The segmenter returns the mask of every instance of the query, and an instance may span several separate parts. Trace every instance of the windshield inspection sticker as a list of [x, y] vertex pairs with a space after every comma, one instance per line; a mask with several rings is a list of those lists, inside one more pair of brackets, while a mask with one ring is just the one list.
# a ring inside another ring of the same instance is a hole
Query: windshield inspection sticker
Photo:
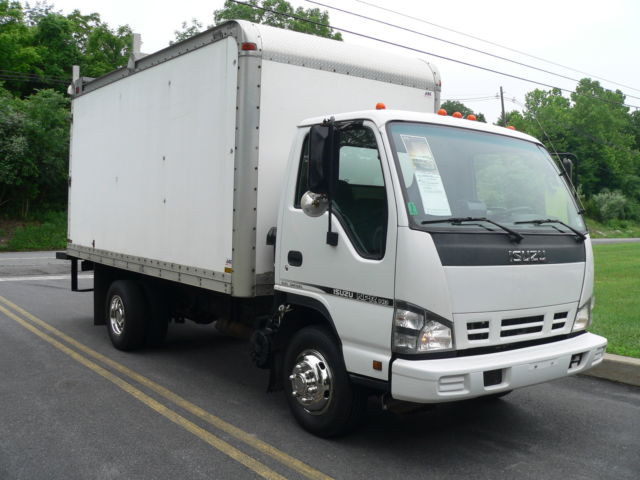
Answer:
[[434, 157], [426, 138], [417, 136], [401, 135], [406, 151], [413, 164], [416, 182], [419, 190], [425, 213], [429, 215], [438, 216], [451, 216], [451, 210], [441, 177]]

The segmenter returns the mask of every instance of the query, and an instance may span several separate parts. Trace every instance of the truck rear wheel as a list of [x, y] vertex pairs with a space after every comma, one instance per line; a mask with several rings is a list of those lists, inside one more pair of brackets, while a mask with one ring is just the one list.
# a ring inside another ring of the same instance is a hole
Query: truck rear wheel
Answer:
[[294, 335], [286, 350], [283, 367], [283, 385], [291, 411], [298, 422], [305, 430], [322, 437], [334, 437], [347, 433], [357, 424], [364, 411], [366, 396], [357, 386], [352, 385], [347, 374], [337, 343], [325, 329], [313, 325], [301, 330]]
[[106, 321], [111, 341], [115, 348], [124, 351], [133, 350], [141, 347], [145, 340], [145, 324], [147, 313], [147, 307], [144, 295], [138, 284], [130, 280], [120, 280], [112, 283], [107, 293], [106, 304]]
[[147, 283], [142, 283], [142, 288], [146, 301], [146, 306], [148, 307], [145, 328], [145, 345], [153, 347], [160, 346], [164, 341], [167, 335], [169, 319], [170, 319], [169, 306], [167, 299], [167, 292]]

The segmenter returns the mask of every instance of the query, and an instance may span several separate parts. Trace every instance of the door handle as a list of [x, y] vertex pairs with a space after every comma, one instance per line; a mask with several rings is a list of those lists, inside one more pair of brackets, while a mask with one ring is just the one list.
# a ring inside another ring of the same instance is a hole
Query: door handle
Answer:
[[303, 257], [301, 252], [299, 251], [293, 251], [293, 250], [288, 252], [288, 256], [287, 258], [289, 265], [298, 267], [302, 265]]

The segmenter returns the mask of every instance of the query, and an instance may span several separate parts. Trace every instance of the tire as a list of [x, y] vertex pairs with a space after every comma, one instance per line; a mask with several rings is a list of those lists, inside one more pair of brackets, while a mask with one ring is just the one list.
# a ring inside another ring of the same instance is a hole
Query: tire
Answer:
[[163, 343], [167, 335], [169, 320], [169, 307], [166, 292], [155, 288], [151, 285], [144, 283], [142, 287], [147, 302], [148, 314], [146, 317], [145, 332], [145, 344], [152, 347], [159, 346]]
[[107, 292], [105, 309], [106, 313], [106, 322], [110, 338], [113, 345], [117, 350], [130, 351], [140, 348], [145, 343], [145, 327], [148, 312], [146, 300], [142, 290], [138, 284], [130, 280], [120, 280], [112, 283]]
[[343, 435], [353, 429], [361, 418], [365, 408], [366, 397], [361, 389], [351, 384], [337, 342], [323, 327], [311, 326], [298, 331], [292, 338], [286, 349], [283, 364], [283, 385], [289, 406], [295, 418], [305, 430], [318, 436], [327, 438]]

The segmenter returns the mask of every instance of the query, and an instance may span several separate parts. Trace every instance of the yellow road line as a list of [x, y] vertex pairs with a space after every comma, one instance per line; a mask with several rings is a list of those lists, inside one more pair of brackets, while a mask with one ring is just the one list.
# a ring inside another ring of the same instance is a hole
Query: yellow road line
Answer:
[[257, 450], [267, 455], [312, 480], [333, 480], [331, 477], [321, 472], [222, 419], [206, 411], [162, 386], [77, 341], [1, 296], [0, 301], [38, 325], [52, 333], [83, 352], [153, 391], [192, 414]]
[[287, 479], [252, 457], [246, 454], [163, 405], [130, 384], [51, 337], [4, 307], [0, 305], [0, 311], [56, 348], [86, 367], [110, 381], [147, 406], [201, 439], [202, 440], [266, 479], [275, 480], [285, 480]]

